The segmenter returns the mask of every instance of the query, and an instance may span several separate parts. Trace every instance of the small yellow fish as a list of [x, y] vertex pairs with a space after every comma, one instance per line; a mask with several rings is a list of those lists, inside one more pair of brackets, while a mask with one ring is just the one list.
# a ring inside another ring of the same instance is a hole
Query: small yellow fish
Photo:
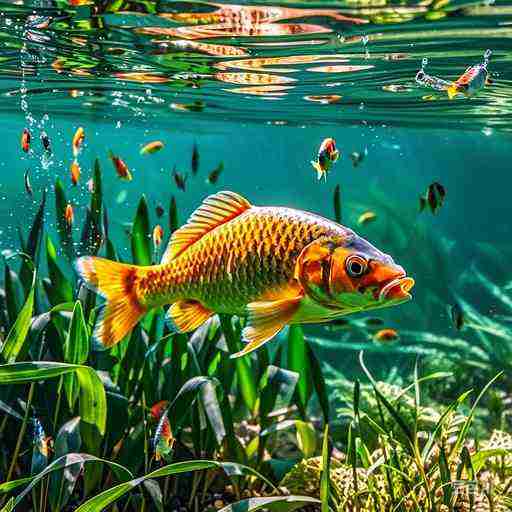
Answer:
[[242, 338], [249, 343], [236, 356], [245, 355], [270, 340], [288, 324], [321, 323], [353, 313], [400, 304], [410, 299], [414, 280], [388, 255], [383, 253], [348, 228], [315, 214], [289, 208], [252, 206], [243, 196], [226, 191], [207, 197], [183, 227], [174, 232], [160, 265], [143, 267], [87, 256], [76, 260], [76, 269], [86, 284], [107, 299], [94, 331], [94, 338], [105, 347], [111, 347], [127, 335], [147, 312], [171, 303], [168, 316], [180, 332], [192, 332], [217, 312], [248, 317]]
[[375, 221], [377, 219], [377, 215], [374, 212], [370, 211], [366, 211], [359, 216], [358, 221], [357, 221], [359, 225], [364, 225], [371, 222]]
[[78, 184], [80, 178], [81, 172], [80, 166], [79, 165], [76, 159], [72, 162], [72, 163], [70, 167], [70, 172], [72, 184], [75, 186]]
[[164, 233], [161, 225], [156, 225], [153, 230], [152, 239], [153, 237], [153, 243], [156, 250], [161, 245]]
[[73, 157], [77, 157], [81, 150], [83, 143], [85, 139], [85, 133], [83, 128], [79, 127], [76, 131], [73, 137], [72, 141]]
[[66, 207], [64, 215], [67, 224], [70, 228], [73, 224], [74, 222], [74, 213], [72, 205], [68, 203]]
[[336, 149], [335, 140], [331, 138], [326, 138], [322, 143], [319, 149], [317, 159], [316, 161], [311, 161], [312, 165], [317, 172], [318, 181], [322, 179], [322, 176], [327, 181], [327, 175], [333, 163], [337, 161], [340, 155], [339, 151]]
[[147, 144], [140, 150], [140, 154], [142, 155], [151, 154], [155, 153], [159, 151], [164, 148], [164, 143], [160, 141], [154, 141]]

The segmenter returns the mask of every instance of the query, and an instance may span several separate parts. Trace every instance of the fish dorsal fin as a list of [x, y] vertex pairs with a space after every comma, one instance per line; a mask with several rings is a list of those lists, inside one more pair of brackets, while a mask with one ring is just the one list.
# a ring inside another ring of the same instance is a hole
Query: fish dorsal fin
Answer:
[[185, 225], [173, 233], [171, 239], [162, 259], [162, 264], [166, 264], [182, 253], [190, 246], [209, 232], [221, 225], [228, 222], [250, 208], [251, 204], [243, 197], [233, 192], [227, 191], [222, 191], [212, 195], [208, 196], [201, 205], [191, 216]]

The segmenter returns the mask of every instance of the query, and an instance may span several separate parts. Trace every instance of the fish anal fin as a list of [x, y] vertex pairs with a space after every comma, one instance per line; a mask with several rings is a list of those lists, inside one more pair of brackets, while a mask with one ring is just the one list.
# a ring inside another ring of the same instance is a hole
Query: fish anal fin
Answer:
[[214, 312], [203, 306], [200, 302], [193, 300], [181, 300], [171, 305], [167, 313], [167, 317], [171, 320], [180, 332], [188, 332], [194, 330], [200, 326], [214, 314]]
[[231, 358], [241, 357], [257, 349], [278, 334], [292, 319], [299, 307], [303, 294], [296, 297], [273, 301], [259, 302], [254, 302], [247, 305], [248, 315], [247, 324], [242, 333], [243, 340], [247, 342], [246, 346], [241, 351], [231, 355]]
[[207, 197], [198, 209], [193, 213], [184, 226], [174, 232], [162, 259], [162, 265], [167, 263], [182, 253], [190, 246], [209, 232], [219, 226], [228, 222], [253, 206], [245, 198], [233, 192], [223, 191]]

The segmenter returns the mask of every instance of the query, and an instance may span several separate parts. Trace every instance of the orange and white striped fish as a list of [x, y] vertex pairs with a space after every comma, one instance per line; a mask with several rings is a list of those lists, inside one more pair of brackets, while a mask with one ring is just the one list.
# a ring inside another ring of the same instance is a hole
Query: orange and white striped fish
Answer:
[[270, 340], [288, 324], [325, 322], [351, 313], [400, 304], [412, 298], [409, 292], [415, 283], [390, 256], [383, 253], [348, 228], [312, 213], [284, 207], [257, 207], [236, 193], [224, 191], [208, 197], [192, 215], [186, 224], [174, 233], [160, 265], [141, 267], [88, 256], [77, 259], [76, 268], [89, 287], [104, 296], [108, 300], [95, 328], [94, 337], [105, 347], [110, 347], [127, 335], [146, 313], [154, 308], [169, 304], [168, 316], [180, 332], [191, 332], [216, 313], [234, 314], [246, 317], [243, 339], [249, 343], [233, 357], [247, 354]]

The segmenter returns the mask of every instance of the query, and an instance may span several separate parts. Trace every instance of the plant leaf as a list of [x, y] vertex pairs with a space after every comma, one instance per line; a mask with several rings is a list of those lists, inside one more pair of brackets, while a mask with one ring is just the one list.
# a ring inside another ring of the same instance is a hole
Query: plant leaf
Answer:
[[151, 265], [152, 252], [151, 247], [151, 237], [148, 208], [145, 196], [142, 196], [139, 203], [134, 221], [133, 223], [131, 235], [131, 244], [133, 260], [136, 265]]

